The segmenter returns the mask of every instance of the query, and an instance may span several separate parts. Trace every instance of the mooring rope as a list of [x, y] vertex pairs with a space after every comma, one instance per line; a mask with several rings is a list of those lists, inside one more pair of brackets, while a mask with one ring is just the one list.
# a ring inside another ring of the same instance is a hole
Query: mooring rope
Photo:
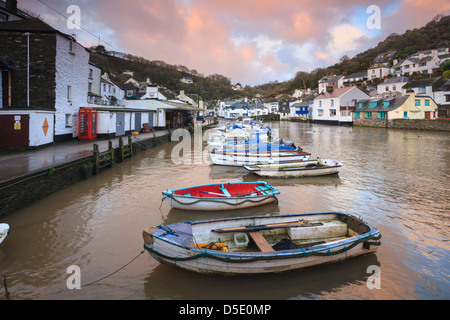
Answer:
[[145, 250], [142, 250], [139, 254], [126, 264], [115, 271], [99, 279], [83, 285], [81, 286], [88, 286], [94, 284], [103, 280], [113, 275], [123, 269], [134, 261], [143, 254], [145, 253]]

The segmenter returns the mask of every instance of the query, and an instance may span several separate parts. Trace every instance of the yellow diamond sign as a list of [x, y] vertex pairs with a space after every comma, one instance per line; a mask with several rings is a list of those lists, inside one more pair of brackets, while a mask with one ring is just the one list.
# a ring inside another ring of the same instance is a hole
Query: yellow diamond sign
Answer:
[[45, 118], [42, 128], [44, 132], [45, 137], [46, 136], [49, 126], [46, 118]]

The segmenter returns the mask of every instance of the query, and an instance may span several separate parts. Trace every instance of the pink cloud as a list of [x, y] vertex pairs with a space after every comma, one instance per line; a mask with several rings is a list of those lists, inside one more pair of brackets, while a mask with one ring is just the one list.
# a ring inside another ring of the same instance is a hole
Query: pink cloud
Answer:
[[[297, 71], [305, 71], [334, 64], [336, 58], [331, 50], [348, 46], [343, 40], [346, 36], [335, 33], [338, 27], [351, 24], [357, 8], [360, 12], [374, 2], [370, 0], [351, 0], [345, 1], [323, 0], [282, 0], [278, 1], [266, 0], [215, 1], [211, 0], [135, 0], [131, 1], [107, 0], [80, 0], [78, 4], [82, 11], [82, 21], [95, 34], [101, 33], [110, 38], [102, 38], [124, 52], [142, 56], [150, 60], [162, 60], [170, 64], [181, 64], [206, 75], [217, 73], [230, 77], [232, 81], [244, 84], [255, 84], [262, 81], [281, 80], [280, 75], [286, 78], [290, 72], [294, 76]], [[387, 16], [383, 10], [391, 5], [391, 1], [381, 0], [376, 3], [383, 11], [381, 34], [371, 43], [371, 39], [358, 33], [357, 26], [352, 26], [354, 42], [350, 45], [359, 50], [374, 46], [393, 32], [401, 33], [408, 29], [423, 26], [439, 13], [449, 14], [450, 10], [450, 2], [446, 0], [402, 0], [396, 11]], [[58, 16], [54, 12], [33, 0], [19, 0], [19, 5], [26, 7], [30, 6], [35, 12]], [[63, 12], [73, 1], [43, 0]], [[95, 42], [90, 35], [86, 35], [86, 43]], [[242, 40], [236, 42], [236, 37]]]

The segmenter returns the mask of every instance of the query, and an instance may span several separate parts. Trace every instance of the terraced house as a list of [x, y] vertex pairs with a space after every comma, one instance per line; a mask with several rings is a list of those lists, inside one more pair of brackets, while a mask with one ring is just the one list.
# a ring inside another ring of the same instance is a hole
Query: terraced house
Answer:
[[366, 99], [357, 101], [357, 106], [353, 112], [353, 123], [371, 126], [382, 127], [388, 127], [392, 126], [392, 120], [397, 119], [435, 119], [437, 115], [438, 106], [432, 98], [428, 96], [416, 96], [413, 90], [407, 90], [407, 91], [405, 96]]

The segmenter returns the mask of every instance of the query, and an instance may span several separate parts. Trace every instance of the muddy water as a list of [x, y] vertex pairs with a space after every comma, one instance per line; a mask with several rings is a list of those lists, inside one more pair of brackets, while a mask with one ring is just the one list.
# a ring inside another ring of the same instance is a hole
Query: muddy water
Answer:
[[[446, 133], [339, 127], [283, 122], [270, 124], [287, 140], [292, 140], [314, 156], [326, 157], [343, 162], [344, 166], [339, 176], [291, 179], [287, 180], [264, 179], [281, 190], [278, 203], [245, 210], [212, 213], [173, 211], [162, 200], [161, 191], [170, 188], [226, 181], [257, 181], [257, 177], [241, 169], [210, 166], [207, 162], [174, 165], [170, 155], [176, 142], [145, 151], [89, 180], [78, 183], [3, 219], [12, 226], [12, 232], [0, 247], [0, 276], [6, 275], [11, 299], [227, 299], [450, 299], [450, 204], [449, 200], [450, 154], [450, 134]], [[279, 214], [339, 210], [362, 217], [382, 232], [382, 244], [376, 255], [365, 256], [333, 264], [280, 274], [233, 278], [205, 276], [160, 264], [147, 254], [143, 254], [142, 229], [146, 227], [189, 220], [259, 214]], [[77, 265], [81, 273], [81, 290], [69, 290], [67, 267]], [[373, 273], [366, 271], [370, 265], [379, 267], [378, 288], [369, 289], [368, 282]], [[116, 273], [110, 275], [136, 257], [134, 261]], [[0, 299], [5, 299], [1, 284]]]

